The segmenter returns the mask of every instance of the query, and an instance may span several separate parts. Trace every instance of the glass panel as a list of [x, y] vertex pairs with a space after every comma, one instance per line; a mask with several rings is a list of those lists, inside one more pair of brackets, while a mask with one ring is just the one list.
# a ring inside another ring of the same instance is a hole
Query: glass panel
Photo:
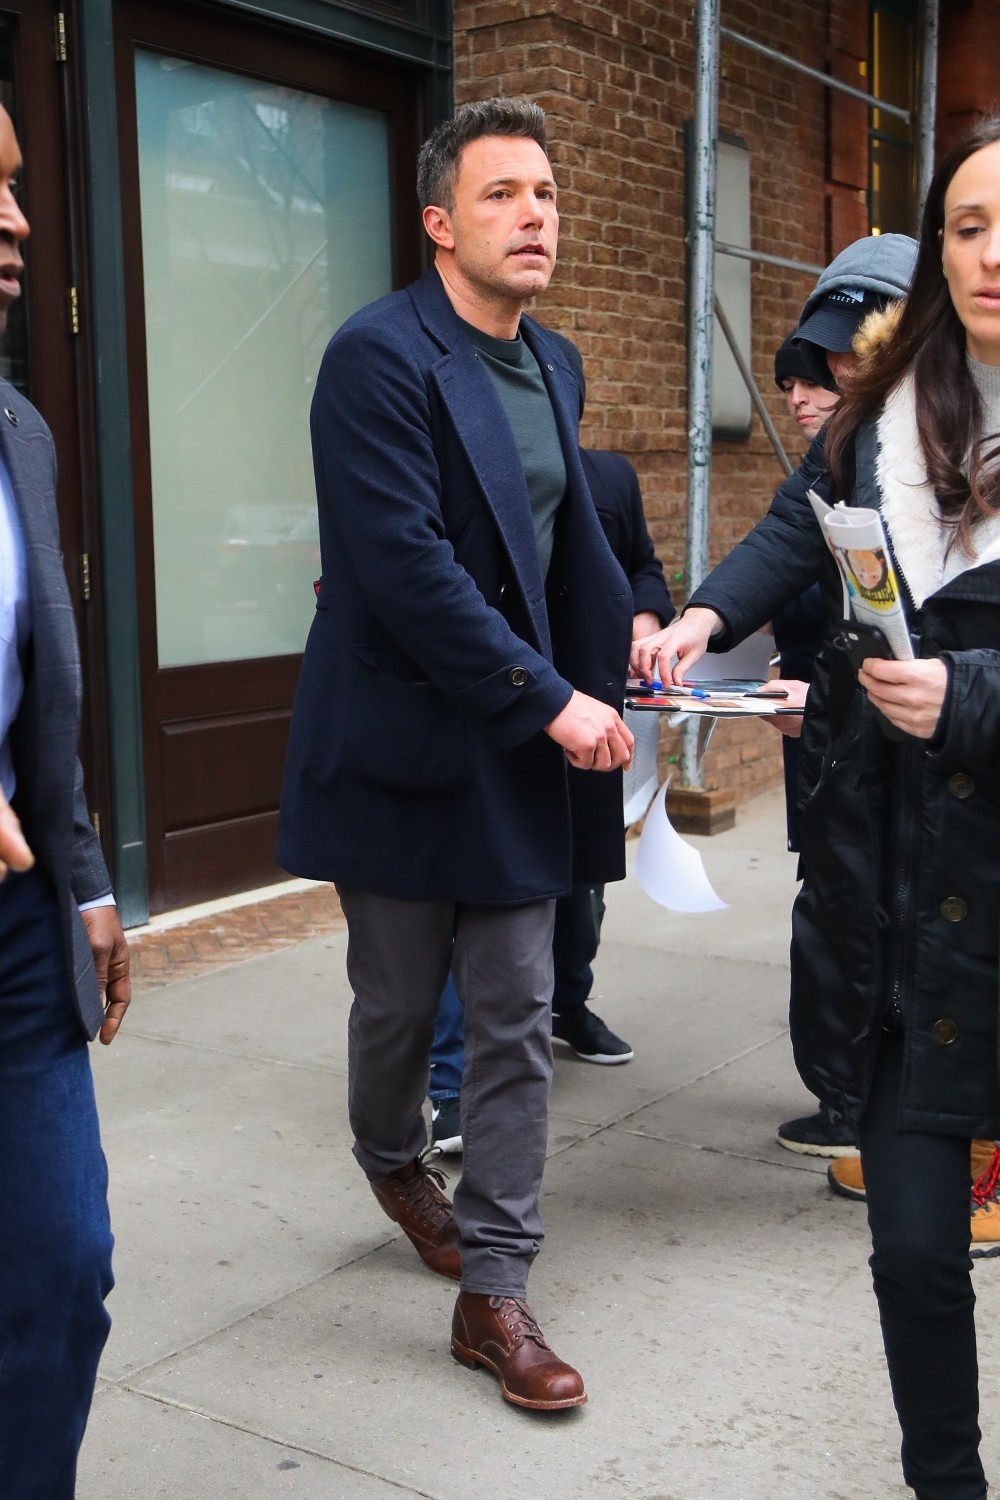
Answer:
[[319, 557], [308, 423], [314, 381], [326, 341], [347, 315], [391, 288], [391, 240], [387, 118], [375, 111], [138, 50], [136, 64], [158, 650], [160, 667], [268, 656], [301, 650], [312, 612]]
[[[28, 395], [28, 317], [26, 284], [22, 280], [22, 295], [9, 308], [6, 330], [0, 343], [0, 374], [22, 392]], [[14, 86], [15, 72], [15, 20], [9, 16], [0, 16], [0, 103], [10, 115], [20, 139], [22, 134], [18, 102]], [[30, 207], [23, 189], [25, 174], [22, 170], [19, 200], [30, 220]], [[26, 247], [23, 253], [26, 257], [29, 252]]]
[[[870, 220], [874, 233], [899, 232], [909, 234], [915, 233], [916, 191], [912, 124], [876, 108], [872, 113], [870, 152]], [[876, 8], [872, 17], [872, 89], [876, 97], [910, 110], [914, 107], [916, 76], [916, 36], [914, 23], [903, 16]]]
[[915, 232], [914, 218], [915, 214], [914, 156], [910, 148], [879, 140], [873, 140], [871, 147], [871, 183], [872, 227], [880, 233], [896, 232], [911, 235]]

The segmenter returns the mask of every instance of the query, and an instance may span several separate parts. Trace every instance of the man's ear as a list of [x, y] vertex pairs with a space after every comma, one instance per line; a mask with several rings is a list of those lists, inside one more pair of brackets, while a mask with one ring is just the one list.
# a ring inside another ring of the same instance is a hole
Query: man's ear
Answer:
[[443, 208], [434, 205], [430, 205], [423, 210], [422, 221], [426, 232], [432, 241], [437, 247], [447, 250], [453, 250], [456, 246], [449, 213]]

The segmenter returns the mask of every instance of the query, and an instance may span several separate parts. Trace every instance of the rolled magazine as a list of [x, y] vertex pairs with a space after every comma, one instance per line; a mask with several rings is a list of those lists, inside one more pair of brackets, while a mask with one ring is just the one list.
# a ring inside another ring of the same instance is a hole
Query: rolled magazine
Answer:
[[914, 655], [900, 594], [900, 589], [880, 514], [874, 509], [848, 506], [841, 503], [831, 507], [810, 489], [808, 497], [840, 570], [844, 594], [844, 619], [879, 627], [897, 659], [910, 661]]

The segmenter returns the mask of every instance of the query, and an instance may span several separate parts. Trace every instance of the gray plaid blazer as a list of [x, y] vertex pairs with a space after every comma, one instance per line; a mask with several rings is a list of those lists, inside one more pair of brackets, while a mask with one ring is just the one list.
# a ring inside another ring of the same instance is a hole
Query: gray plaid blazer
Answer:
[[52, 436], [39, 414], [9, 383], [0, 379], [0, 447], [10, 475], [26, 547], [31, 604], [32, 635], [25, 661], [25, 691], [10, 737], [16, 777], [15, 805], [40, 869], [49, 877], [58, 901], [68, 967], [83, 1030], [92, 1037], [102, 1022], [102, 1008], [90, 947], [77, 904], [110, 893], [111, 883], [96, 834], [89, 820], [77, 752], [80, 720], [81, 684], [79, 654], [73, 614], [62, 563], [55, 498], [56, 461]]

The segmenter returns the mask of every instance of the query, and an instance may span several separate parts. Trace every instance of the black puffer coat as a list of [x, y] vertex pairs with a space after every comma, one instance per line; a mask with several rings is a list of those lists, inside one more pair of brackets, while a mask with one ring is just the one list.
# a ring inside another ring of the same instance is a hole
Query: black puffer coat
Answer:
[[[865, 1104], [883, 1026], [901, 1024], [905, 1031], [905, 1066], [898, 1117], [901, 1128], [991, 1138], [1000, 1136], [1000, 1071], [998, 1067], [998, 956], [1000, 920], [1000, 560], [968, 568], [908, 612], [919, 656], [942, 656], [950, 678], [935, 739], [887, 740], [832, 628], [819, 658], [803, 730], [799, 804], [803, 884], [793, 909], [791, 1029], [795, 1060], [805, 1084], [825, 1102], [855, 1118]], [[813, 577], [820, 577], [833, 621], [840, 618], [840, 580], [804, 494], [809, 483], [832, 500], [819, 437], [798, 472], [780, 489], [767, 516], [698, 589], [689, 603], [715, 608], [728, 627], [712, 646], [723, 650], [756, 629]], [[874, 422], [857, 434], [852, 504], [879, 506]]]

